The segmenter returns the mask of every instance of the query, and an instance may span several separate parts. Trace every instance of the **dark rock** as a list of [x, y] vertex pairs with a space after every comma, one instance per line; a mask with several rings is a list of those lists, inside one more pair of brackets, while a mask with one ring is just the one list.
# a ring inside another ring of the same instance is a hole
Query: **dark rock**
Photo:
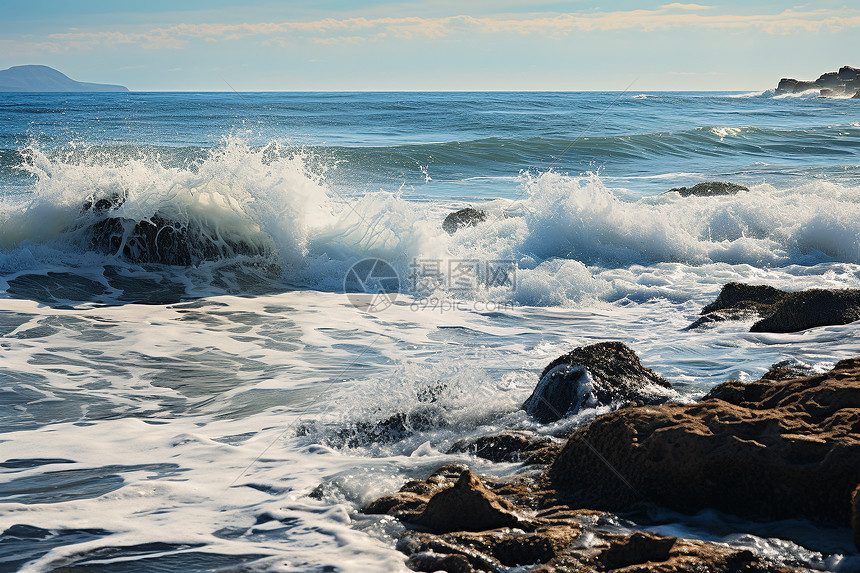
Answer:
[[470, 563], [467, 557], [457, 554], [440, 554], [430, 551], [411, 554], [407, 562], [407, 566], [416, 571], [433, 573], [439, 571], [444, 571], [448, 573], [471, 573], [475, 570]]
[[854, 529], [854, 544], [860, 550], [860, 484], [851, 496], [851, 525]]
[[[691, 324], [688, 329], [694, 328], [706, 323], [721, 320], [749, 319], [751, 311], [763, 317], [752, 325], [750, 332], [795, 332], [819, 326], [840, 325], [860, 320], [860, 289], [812, 289], [790, 293], [764, 285], [747, 285], [733, 282], [725, 285], [716, 300], [703, 308], [702, 313], [705, 317]], [[714, 318], [716, 312], [720, 312], [719, 319]]]
[[852, 521], [852, 525], [854, 532], [856, 546], [860, 551], [860, 487], [859, 485], [852, 495], [852, 503], [851, 507]]
[[604, 342], [578, 348], [554, 360], [545, 368], [535, 389], [522, 408], [541, 423], [552, 423], [584, 407], [617, 404], [650, 404], [663, 403], [672, 395], [669, 383], [650, 369], [643, 367], [634, 351], [621, 342]]
[[479, 223], [485, 221], [487, 217], [486, 211], [476, 209], [468, 207], [451, 213], [447, 215], [442, 224], [442, 229], [452, 236], [459, 229], [469, 226], [475, 226]]
[[677, 192], [683, 197], [695, 196], [700, 197], [705, 197], [729, 195], [734, 195], [741, 191], [749, 191], [747, 187], [733, 183], [725, 182], [710, 181], [697, 184], [691, 187], [683, 187], [670, 189], [667, 193]]
[[860, 69], [848, 66], [844, 66], [838, 70], [838, 75], [839, 79], [846, 81], [855, 80], [860, 74]]
[[683, 329], [686, 330], [691, 330], [695, 329], [718, 322], [733, 321], [751, 320], [759, 317], [759, 315], [755, 310], [741, 309], [725, 309], [705, 314]]
[[676, 541], [676, 537], [666, 537], [639, 532], [635, 532], [627, 538], [612, 545], [601, 553], [598, 558], [603, 567], [610, 570], [648, 562], [666, 562], [670, 557], [670, 552]]
[[858, 91], [854, 94], [853, 99], [860, 99], [860, 91]]
[[348, 425], [326, 438], [325, 442], [333, 447], [347, 447], [351, 448], [362, 447], [374, 444], [382, 444], [391, 443], [403, 440], [417, 432], [446, 427], [450, 422], [445, 411], [441, 408], [432, 403], [420, 404], [411, 411], [406, 413], [398, 412], [380, 421], [372, 422], [360, 421]]
[[463, 471], [455, 485], [440, 491], [431, 497], [422, 513], [413, 519], [413, 523], [433, 532], [442, 533], [454, 531], [482, 531], [506, 527], [522, 527], [525, 522], [513, 513], [511, 504], [487, 489], [478, 477], [467, 469]]
[[723, 286], [716, 300], [703, 308], [701, 312], [703, 315], [714, 312], [728, 309], [733, 311], [742, 310], [754, 311], [760, 315], [769, 313], [775, 304], [783, 300], [788, 293], [767, 285], [752, 285], [734, 282], [730, 282]]
[[820, 95], [825, 97], [850, 95], [858, 89], [858, 74], [857, 69], [849, 66], [844, 66], [837, 72], [826, 72], [813, 82], [807, 81], [801, 81], [791, 78], [784, 78], [780, 80], [774, 95], [798, 93], [816, 89], [821, 90]]
[[598, 509], [626, 509], [639, 500], [657, 503], [679, 511], [692, 512], [712, 508], [748, 518], [771, 519], [803, 517], [819, 519], [845, 526], [850, 523], [849, 499], [860, 480], [860, 359], [840, 361], [829, 373], [791, 380], [766, 380], [745, 384], [733, 381], [717, 387], [699, 403], [626, 408], [606, 414], [573, 433], [547, 474], [561, 501]]
[[493, 435], [461, 440], [457, 442], [449, 449], [447, 453], [468, 453], [495, 462], [523, 462], [531, 464], [545, 464], [550, 462], [560, 449], [560, 445], [548, 437], [537, 437], [532, 432], [518, 431], [509, 431]]
[[776, 332], [780, 333], [795, 332], [820, 326], [849, 324], [860, 319], [860, 289], [809, 289], [809, 290], [786, 294], [782, 301], [774, 305], [772, 313], [752, 325], [751, 332]]

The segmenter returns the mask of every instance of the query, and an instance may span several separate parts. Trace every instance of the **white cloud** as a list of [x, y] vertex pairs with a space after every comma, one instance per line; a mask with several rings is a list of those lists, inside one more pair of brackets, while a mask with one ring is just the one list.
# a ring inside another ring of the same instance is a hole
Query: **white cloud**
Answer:
[[672, 3], [658, 9], [603, 12], [541, 13], [512, 16], [480, 16], [459, 15], [442, 17], [327, 18], [309, 21], [298, 21], [222, 24], [180, 24], [134, 32], [70, 30], [66, 32], [50, 34], [47, 42], [29, 44], [44, 50], [87, 49], [100, 45], [134, 44], [146, 49], [182, 49], [191, 40], [223, 41], [254, 37], [268, 43], [284, 43], [291, 38], [307, 37], [321, 43], [373, 41], [385, 38], [440, 38], [460, 33], [565, 35], [580, 32], [623, 30], [653, 31], [675, 28], [726, 29], [751, 29], [773, 34], [801, 31], [816, 32], [860, 27], [860, 12], [853, 10], [815, 9], [811, 10], [787, 9], [774, 14], [741, 15], [728, 13], [716, 14], [711, 7], [695, 4]]

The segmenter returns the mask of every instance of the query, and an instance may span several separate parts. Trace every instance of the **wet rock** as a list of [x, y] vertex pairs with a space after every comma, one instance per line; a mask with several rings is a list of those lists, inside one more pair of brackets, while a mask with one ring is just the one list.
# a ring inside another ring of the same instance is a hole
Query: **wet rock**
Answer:
[[[364, 447], [375, 444], [387, 444], [403, 440], [417, 432], [447, 427], [450, 421], [444, 409], [432, 403], [426, 404], [420, 404], [409, 412], [399, 412], [376, 422], [362, 421], [351, 423], [325, 438], [324, 442], [328, 445], [339, 448], [346, 447], [351, 448]], [[309, 429], [304, 433], [310, 433]]]
[[600, 553], [598, 559], [605, 569], [617, 569], [648, 562], [666, 562], [670, 557], [670, 552], [676, 541], [676, 537], [666, 537], [639, 532], [635, 532], [625, 539], [619, 541]]
[[468, 207], [451, 213], [447, 215], [442, 224], [442, 229], [452, 236], [459, 229], [469, 226], [475, 226], [479, 223], [485, 221], [487, 217], [486, 211], [476, 209]]
[[642, 366], [634, 351], [621, 342], [603, 342], [577, 348], [551, 362], [544, 370], [534, 391], [522, 406], [524, 410], [541, 423], [552, 423], [578, 411], [584, 407], [617, 404], [653, 404], [665, 402], [672, 394], [669, 383], [650, 369]]
[[695, 196], [698, 197], [706, 197], [730, 195], [734, 195], [741, 191], [749, 191], [747, 187], [741, 185], [728, 182], [709, 181], [696, 184], [691, 187], [683, 187], [670, 189], [667, 193], [677, 192], [683, 197]]
[[547, 436], [539, 437], [531, 432], [521, 431], [506, 431], [498, 434], [469, 439], [459, 440], [449, 449], [447, 453], [468, 453], [495, 462], [524, 462], [528, 464], [545, 464], [550, 462], [560, 450], [560, 445]]
[[782, 301], [788, 293], [767, 285], [752, 285], [735, 282], [730, 282], [723, 286], [717, 298], [711, 303], [705, 306], [702, 310], [703, 315], [717, 311], [729, 311], [733, 312], [752, 311], [760, 315], [765, 315], [772, 311], [774, 305]]
[[785, 78], [781, 79], [775, 91], [775, 95], [799, 93], [816, 89], [822, 90], [821, 96], [825, 95], [824, 91], [827, 90], [828, 94], [842, 97], [853, 94], [860, 86], [860, 78], [858, 78], [858, 69], [850, 66], [844, 66], [836, 72], [826, 72], [814, 81], [801, 81], [791, 78]]
[[860, 320], [860, 289], [812, 289], [790, 293], [765, 285], [752, 285], [732, 282], [725, 285], [715, 301], [704, 307], [702, 311], [704, 316], [686, 328], [691, 329], [719, 319], [711, 320], [707, 319], [718, 314], [722, 320], [750, 319], [750, 312], [762, 317], [752, 325], [750, 332], [776, 332], [780, 333], [795, 332], [819, 326], [840, 325]]
[[820, 326], [849, 324], [860, 319], [860, 289], [811, 289], [804, 291], [789, 293], [779, 303], [775, 305], [771, 314], [752, 325], [750, 332], [774, 332], [781, 333], [796, 332]]
[[708, 313], [702, 316], [683, 329], [686, 330], [691, 330], [716, 323], [721, 322], [751, 320], [758, 318], [759, 314], [755, 310], [741, 309], [726, 309]]
[[852, 503], [851, 507], [852, 517], [852, 525], [854, 532], [856, 546], [860, 551], [860, 487], [859, 485], [852, 495]]
[[508, 527], [522, 527], [525, 522], [513, 513], [511, 504], [487, 489], [478, 477], [468, 469], [463, 471], [454, 486], [441, 490], [430, 498], [422, 512], [412, 520], [413, 523], [433, 532], [442, 533], [454, 531], [480, 531]]
[[785, 360], [772, 365], [770, 369], [762, 376], [761, 380], [772, 380], [777, 381], [788, 380], [807, 376], [811, 376], [815, 374], [814, 369], [809, 365], [793, 360]]
[[848, 526], [851, 493], [860, 481], [860, 359], [841, 360], [829, 373], [789, 380], [763, 380], [747, 384], [732, 381], [717, 387], [697, 404], [672, 404], [627, 408], [606, 414], [573, 433], [547, 474], [560, 499], [577, 506], [608, 510], [628, 508], [638, 501], [654, 502], [682, 512], [696, 512], [710, 507], [747, 518], [766, 519], [805, 517], [824, 520]]
[[[673, 573], [699, 571], [711, 573], [735, 573], [739, 571], [766, 573], [798, 573], [805, 570], [775, 565], [747, 550], [734, 549], [724, 544], [668, 537], [636, 531], [629, 535], [608, 533], [600, 523], [617, 523], [617, 517], [599, 511], [574, 509], [556, 503], [543, 480], [519, 479], [512, 481], [479, 480], [461, 465], [442, 466], [427, 480], [415, 480], [401, 488], [401, 495], [407, 488], [413, 491], [436, 491], [436, 497], [453, 489], [449, 482], [458, 471], [457, 484], [468, 479], [470, 489], [483, 487], [486, 491], [478, 498], [484, 500], [494, 492], [506, 495], [505, 505], [515, 512], [531, 514], [526, 527], [496, 527], [500, 521], [494, 518], [485, 524], [493, 529], [470, 531], [459, 530], [440, 533], [407, 530], [397, 542], [397, 549], [408, 556], [407, 565], [415, 571], [482, 572], [502, 573], [512, 567], [523, 567], [536, 573], [608, 571], [651, 573]], [[414, 518], [408, 513], [398, 516], [409, 527], [415, 527]], [[465, 513], [462, 508], [449, 503], [448, 511], [453, 515]]]

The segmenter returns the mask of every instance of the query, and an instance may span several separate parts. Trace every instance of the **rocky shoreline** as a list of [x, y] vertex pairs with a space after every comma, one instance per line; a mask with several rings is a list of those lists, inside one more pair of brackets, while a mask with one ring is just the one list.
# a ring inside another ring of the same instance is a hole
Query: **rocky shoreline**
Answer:
[[837, 71], [824, 73], [817, 79], [813, 81], [798, 80], [793, 78], [781, 78], [773, 95], [796, 94], [814, 90], [818, 90], [821, 97], [847, 97], [860, 98], [860, 69], [849, 66], [844, 66]]
[[[458, 443], [450, 450], [496, 461], [522, 461], [536, 470], [509, 480], [478, 476], [462, 463], [442, 466], [425, 479], [408, 481], [398, 492], [381, 497], [363, 509], [366, 514], [390, 516], [407, 526], [396, 545], [413, 571], [503, 572], [512, 567], [527, 567], [528, 571], [786, 572], [809, 571], [801, 563], [775, 562], [764, 553], [707, 540], [660, 535], [649, 530], [649, 516], [659, 507], [687, 514], [715, 510], [747, 519], [765, 521], [800, 518], [838, 528], [852, 528], [860, 550], [860, 358], [839, 361], [829, 372], [815, 374], [793, 365], [777, 364], [757, 382], [728, 381], [715, 387], [697, 403], [672, 402], [670, 383], [641, 364], [633, 350], [616, 341], [578, 348], [548, 364], [523, 408], [535, 419], [547, 424], [586, 407], [610, 405], [610, 411], [571, 433], [564, 444], [525, 432], [504, 432]], [[727, 285], [715, 303], [737, 302], [733, 295], [752, 292], [773, 306], [789, 296], [781, 291]], [[619, 519], [636, 514], [635, 526], [618, 527]], [[743, 310], [764, 314], [767, 305]]]

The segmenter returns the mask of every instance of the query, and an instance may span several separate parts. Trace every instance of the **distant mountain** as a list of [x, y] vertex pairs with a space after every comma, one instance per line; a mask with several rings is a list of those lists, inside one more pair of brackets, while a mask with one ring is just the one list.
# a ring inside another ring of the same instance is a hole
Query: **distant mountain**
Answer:
[[115, 85], [80, 82], [73, 80], [64, 74], [50, 67], [41, 65], [21, 65], [0, 71], [0, 92], [129, 92], [128, 88], [119, 85]]

